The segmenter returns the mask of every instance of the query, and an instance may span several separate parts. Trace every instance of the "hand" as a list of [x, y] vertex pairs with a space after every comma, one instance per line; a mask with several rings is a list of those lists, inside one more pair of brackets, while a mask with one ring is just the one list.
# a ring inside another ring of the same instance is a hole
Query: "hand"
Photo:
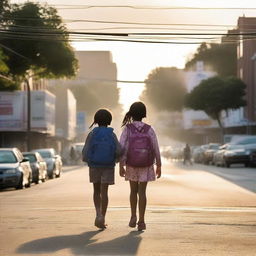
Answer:
[[126, 171], [124, 167], [125, 166], [121, 166], [120, 164], [119, 173], [121, 177], [125, 177], [125, 173]]
[[157, 179], [161, 177], [161, 166], [158, 166], [156, 170], [156, 173]]

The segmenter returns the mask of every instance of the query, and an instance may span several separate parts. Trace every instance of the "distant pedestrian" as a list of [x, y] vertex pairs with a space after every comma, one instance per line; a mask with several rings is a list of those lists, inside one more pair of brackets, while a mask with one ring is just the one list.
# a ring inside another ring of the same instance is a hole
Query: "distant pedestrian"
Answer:
[[88, 135], [82, 152], [83, 157], [83, 161], [88, 163], [89, 169], [89, 175], [90, 181], [93, 185], [94, 190], [93, 197], [96, 213], [95, 226], [101, 229], [106, 228], [105, 219], [107, 209], [108, 205], [108, 186], [114, 184], [114, 169], [115, 165], [118, 160], [120, 152], [120, 146], [117, 138], [112, 128], [108, 127], [111, 123], [112, 119], [112, 115], [108, 110], [104, 109], [99, 109], [94, 116], [94, 121], [90, 127], [90, 128], [95, 124], [99, 125], [93, 129]]
[[[157, 174], [157, 178], [161, 178], [161, 161], [159, 148], [157, 138], [155, 133], [151, 126], [143, 122], [142, 119], [146, 117], [146, 106], [141, 102], [136, 102], [131, 105], [129, 110], [124, 117], [122, 125], [124, 129], [121, 135], [120, 142], [123, 154], [120, 161], [120, 176], [123, 177], [130, 182], [130, 196], [131, 216], [129, 224], [130, 227], [136, 227], [136, 223], [138, 226], [138, 231], [146, 230], [146, 226], [144, 218], [145, 214], [147, 198], [146, 197], [146, 189], [148, 181], [154, 181]], [[139, 218], [137, 223], [137, 203], [139, 210]], [[154, 164], [156, 161], [156, 173], [155, 175]]]
[[189, 161], [190, 165], [192, 165], [191, 156], [191, 150], [189, 144], [186, 144], [186, 145], [183, 151], [183, 164], [185, 165], [187, 161], [188, 163]]
[[70, 150], [70, 154], [71, 164], [74, 164], [76, 160], [76, 153], [74, 147], [72, 146]]

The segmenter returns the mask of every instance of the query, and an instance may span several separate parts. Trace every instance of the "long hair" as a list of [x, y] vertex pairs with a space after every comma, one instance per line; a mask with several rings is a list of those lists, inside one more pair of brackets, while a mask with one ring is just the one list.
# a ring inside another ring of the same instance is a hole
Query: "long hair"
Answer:
[[146, 106], [141, 102], [134, 102], [130, 107], [129, 111], [126, 113], [122, 123], [122, 125], [121, 127], [125, 126], [127, 124], [131, 123], [133, 121], [141, 121], [142, 119], [142, 118], [146, 117]]
[[91, 128], [93, 125], [98, 124], [100, 126], [107, 126], [111, 124], [112, 119], [112, 115], [110, 111], [106, 109], [100, 109], [95, 113], [94, 118], [94, 120], [92, 124], [91, 124], [89, 128]]

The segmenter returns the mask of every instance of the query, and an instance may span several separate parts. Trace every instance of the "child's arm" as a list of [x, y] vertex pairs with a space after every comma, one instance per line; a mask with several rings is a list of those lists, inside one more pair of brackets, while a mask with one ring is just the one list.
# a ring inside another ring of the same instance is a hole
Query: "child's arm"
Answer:
[[88, 152], [89, 145], [91, 138], [92, 135], [91, 132], [90, 132], [87, 137], [82, 151], [82, 161], [84, 162], [88, 162], [87, 154]]
[[120, 137], [121, 154], [120, 162], [119, 166], [120, 168], [119, 173], [121, 177], [124, 177], [125, 175], [125, 170], [124, 166], [126, 165], [126, 161], [128, 148], [128, 131], [127, 127], [125, 127]]
[[113, 133], [114, 138], [116, 147], [116, 150], [115, 155], [116, 163], [120, 161], [121, 151], [121, 146], [119, 142], [115, 133]]
[[157, 137], [153, 129], [151, 127], [150, 132], [150, 134], [152, 141], [153, 146], [156, 160], [156, 167], [157, 165], [156, 172], [157, 178], [160, 178], [161, 176], [161, 158], [158, 142]]

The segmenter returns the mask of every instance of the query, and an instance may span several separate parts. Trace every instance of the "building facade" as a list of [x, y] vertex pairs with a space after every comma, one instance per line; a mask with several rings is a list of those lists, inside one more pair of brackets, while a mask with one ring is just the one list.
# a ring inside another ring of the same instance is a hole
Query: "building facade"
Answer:
[[[238, 60], [237, 65], [237, 73], [239, 78], [244, 81], [247, 86], [246, 91], [246, 96], [247, 105], [244, 109], [244, 117], [248, 122], [253, 124], [256, 120], [256, 90], [255, 69], [256, 69], [255, 65], [256, 45], [256, 41], [255, 37], [252, 37], [244, 35], [240, 35], [240, 38], [237, 49], [237, 56]], [[240, 34], [250, 33], [251, 32], [256, 31], [256, 17], [239, 17], [237, 26]]]

